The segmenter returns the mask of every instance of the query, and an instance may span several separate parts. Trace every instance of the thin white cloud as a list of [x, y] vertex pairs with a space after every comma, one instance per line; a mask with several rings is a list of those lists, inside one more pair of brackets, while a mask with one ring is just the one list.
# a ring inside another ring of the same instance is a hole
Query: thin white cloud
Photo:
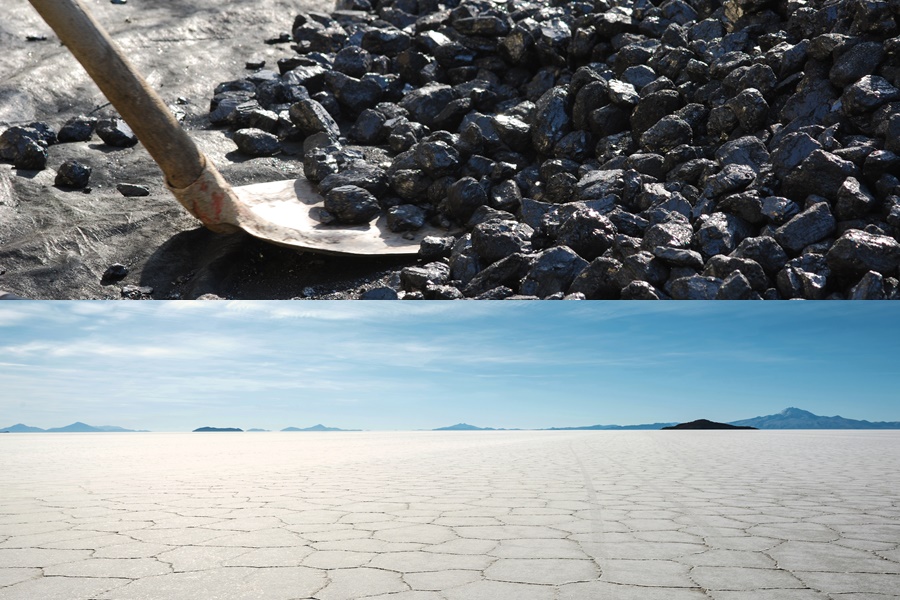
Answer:
[[56, 303], [50, 303], [42, 301], [4, 301], [0, 307], [0, 327], [12, 327], [32, 324], [47, 323], [71, 322], [73, 317], [64, 306], [56, 306]]
[[53, 358], [70, 358], [89, 359], [99, 357], [122, 359], [144, 359], [151, 358], [162, 359], [193, 358], [201, 356], [215, 356], [238, 350], [241, 346], [237, 341], [227, 338], [205, 339], [193, 344], [174, 344], [167, 345], [149, 344], [138, 341], [128, 344], [120, 342], [116, 343], [97, 340], [78, 340], [66, 342], [34, 341], [23, 344], [0, 348], [0, 352], [19, 356]]

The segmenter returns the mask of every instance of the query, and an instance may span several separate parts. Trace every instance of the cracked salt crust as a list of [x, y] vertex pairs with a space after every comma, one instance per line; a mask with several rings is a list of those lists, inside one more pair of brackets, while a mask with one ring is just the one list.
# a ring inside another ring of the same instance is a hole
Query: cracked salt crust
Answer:
[[121, 600], [165, 599], [384, 600], [700, 600], [875, 600], [900, 597], [900, 456], [900, 432], [757, 432], [736, 436], [730, 432], [596, 432], [365, 433], [207, 437], [189, 434], [104, 434], [52, 438], [61, 458], [47, 462], [41, 435], [3, 436], [0, 447], [6, 483], [0, 494], [0, 599]]

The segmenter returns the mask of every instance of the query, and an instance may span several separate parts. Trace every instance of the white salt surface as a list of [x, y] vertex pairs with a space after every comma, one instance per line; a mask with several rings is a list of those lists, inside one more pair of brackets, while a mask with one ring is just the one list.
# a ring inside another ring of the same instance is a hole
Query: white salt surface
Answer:
[[900, 431], [692, 432], [415, 432], [393, 433], [18, 434], [0, 435], [0, 600], [266, 599], [515, 600], [745, 600], [883, 599], [900, 597]]

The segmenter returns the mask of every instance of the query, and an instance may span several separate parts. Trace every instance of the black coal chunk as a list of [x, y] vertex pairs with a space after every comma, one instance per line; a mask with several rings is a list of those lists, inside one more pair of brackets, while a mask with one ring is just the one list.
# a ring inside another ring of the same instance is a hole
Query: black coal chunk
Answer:
[[325, 133], [335, 141], [340, 137], [340, 130], [334, 119], [318, 101], [310, 99], [305, 99], [291, 105], [289, 112], [290, 119], [298, 128], [303, 136], [308, 136], [318, 133]]
[[336, 218], [339, 222], [347, 224], [360, 224], [367, 223], [381, 211], [375, 196], [359, 186], [346, 185], [333, 188], [325, 194], [323, 207]]
[[437, 118], [445, 107], [455, 99], [451, 86], [436, 83], [427, 85], [407, 93], [399, 103], [400, 107], [408, 111], [412, 118], [427, 127], [433, 127]]
[[67, 120], [60, 129], [57, 135], [58, 141], [63, 143], [88, 141], [92, 136], [97, 122], [97, 118], [80, 115]]
[[325, 84], [343, 108], [346, 108], [351, 116], [358, 116], [364, 109], [374, 107], [380, 100], [385, 91], [376, 79], [365, 76], [361, 79], [354, 78], [339, 72], [330, 71], [325, 74]]
[[827, 295], [831, 271], [827, 265], [825, 256], [818, 254], [806, 254], [790, 261], [786, 265], [778, 274], [776, 280], [778, 292], [786, 299], [800, 298], [811, 300], [817, 300], [824, 299]]
[[270, 156], [278, 152], [280, 148], [278, 137], [261, 129], [249, 128], [237, 130], [234, 134], [233, 139], [240, 151], [251, 156]]
[[694, 235], [693, 242], [699, 252], [707, 259], [718, 254], [730, 254], [744, 238], [749, 236], [752, 230], [749, 224], [741, 218], [724, 213], [713, 213], [700, 227]]
[[388, 209], [387, 216], [387, 221], [389, 229], [394, 232], [413, 231], [417, 230], [424, 226], [426, 221], [426, 214], [424, 210], [416, 205], [408, 204], [402, 204]]
[[450, 269], [448, 265], [442, 262], [433, 262], [420, 266], [407, 267], [400, 271], [400, 279], [402, 288], [407, 291], [423, 291], [428, 285], [439, 285], [444, 284], [448, 280]]
[[105, 270], [101, 277], [101, 281], [105, 282], [109, 282], [121, 280], [129, 274], [129, 267], [119, 263], [114, 263]]
[[48, 143], [40, 131], [32, 127], [22, 127], [14, 126], [4, 131], [0, 136], [0, 158], [12, 162], [16, 168], [27, 170], [41, 170], [45, 168], [48, 157], [47, 149]]
[[668, 291], [672, 298], [678, 300], [711, 300], [716, 299], [718, 293], [723, 284], [723, 280], [715, 277], [698, 275], [690, 275], [692, 276], [680, 277], [670, 282], [666, 287], [666, 291]]
[[819, 202], [797, 215], [774, 232], [774, 237], [783, 248], [792, 254], [796, 254], [809, 245], [823, 240], [835, 231], [836, 223], [829, 206], [826, 202]]
[[541, 154], [549, 154], [560, 139], [571, 131], [571, 120], [568, 110], [569, 99], [567, 86], [558, 86], [549, 90], [540, 98], [536, 104], [531, 126], [531, 137], [534, 148]]
[[55, 180], [55, 185], [60, 187], [76, 189], [82, 189], [87, 187], [92, 172], [92, 168], [73, 159], [68, 159], [58, 168]]
[[883, 59], [884, 53], [884, 47], [882, 43], [876, 42], [864, 42], [855, 45], [837, 58], [830, 70], [828, 76], [832, 84], [839, 88], [845, 87], [865, 76], [873, 73]]
[[664, 154], [682, 145], [693, 143], [693, 131], [688, 123], [679, 117], [669, 115], [661, 119], [643, 133], [640, 138], [641, 147], [649, 152]]
[[330, 175], [322, 180], [319, 185], [320, 191], [326, 193], [337, 187], [349, 185], [359, 187], [364, 189], [376, 197], [382, 197], [388, 192], [388, 181], [384, 170], [376, 165], [363, 161], [354, 161], [338, 173]]
[[487, 195], [478, 180], [471, 177], [463, 177], [448, 187], [445, 205], [446, 212], [459, 222], [465, 222], [479, 206], [487, 204]]
[[123, 120], [117, 118], [99, 119], [95, 130], [97, 134], [107, 145], [117, 147], [125, 148], [135, 146], [139, 141], [131, 129]]
[[828, 265], [835, 274], [842, 278], [855, 281], [868, 271], [874, 271], [885, 276], [896, 276], [900, 265], [900, 245], [894, 237], [872, 234], [862, 230], [850, 229], [838, 238], [828, 251], [826, 257]]
[[848, 299], [853, 300], [884, 300], [886, 297], [884, 279], [881, 274], [873, 271], [869, 271], [862, 277], [856, 285], [852, 287], [848, 295]]
[[885, 78], [871, 75], [866, 75], [845, 89], [841, 98], [842, 108], [846, 113], [852, 115], [870, 112], [887, 103], [900, 99], [900, 91]]
[[446, 142], [440, 141], [428, 141], [419, 143], [415, 147], [415, 156], [417, 164], [431, 177], [435, 179], [444, 176], [455, 174], [460, 167], [460, 156], [458, 151]]
[[788, 173], [783, 182], [783, 192], [790, 198], [801, 203], [808, 196], [812, 194], [822, 196], [830, 200], [834, 200], [842, 184], [847, 177], [859, 177], [858, 168], [852, 162], [842, 159], [827, 151], [819, 149], [814, 151], [795, 168]]
[[571, 249], [565, 246], [558, 246], [541, 252], [536, 257], [533, 264], [523, 279], [520, 288], [520, 293], [544, 298], [553, 294], [567, 291], [574, 280], [583, 269], [589, 264]]
[[581, 293], [588, 299], [616, 299], [620, 297], [621, 288], [616, 275], [622, 265], [619, 261], [611, 257], [602, 256], [595, 259], [577, 275], [569, 288], [568, 293]]
[[517, 252], [527, 252], [531, 250], [531, 238], [533, 231], [531, 227], [526, 224], [507, 220], [494, 220], [477, 225], [472, 231], [472, 247], [482, 259], [490, 264]]

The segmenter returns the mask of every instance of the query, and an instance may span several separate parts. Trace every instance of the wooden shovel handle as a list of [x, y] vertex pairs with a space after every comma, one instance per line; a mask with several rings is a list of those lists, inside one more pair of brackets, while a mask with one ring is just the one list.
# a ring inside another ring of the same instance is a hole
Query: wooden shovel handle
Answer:
[[176, 188], [186, 188], [195, 182], [204, 171], [206, 159], [191, 139], [180, 126], [158, 96], [124, 56], [103, 29], [77, 0], [29, 0], [33, 6], [83, 67], [130, 127], [164, 173], [169, 185]]

